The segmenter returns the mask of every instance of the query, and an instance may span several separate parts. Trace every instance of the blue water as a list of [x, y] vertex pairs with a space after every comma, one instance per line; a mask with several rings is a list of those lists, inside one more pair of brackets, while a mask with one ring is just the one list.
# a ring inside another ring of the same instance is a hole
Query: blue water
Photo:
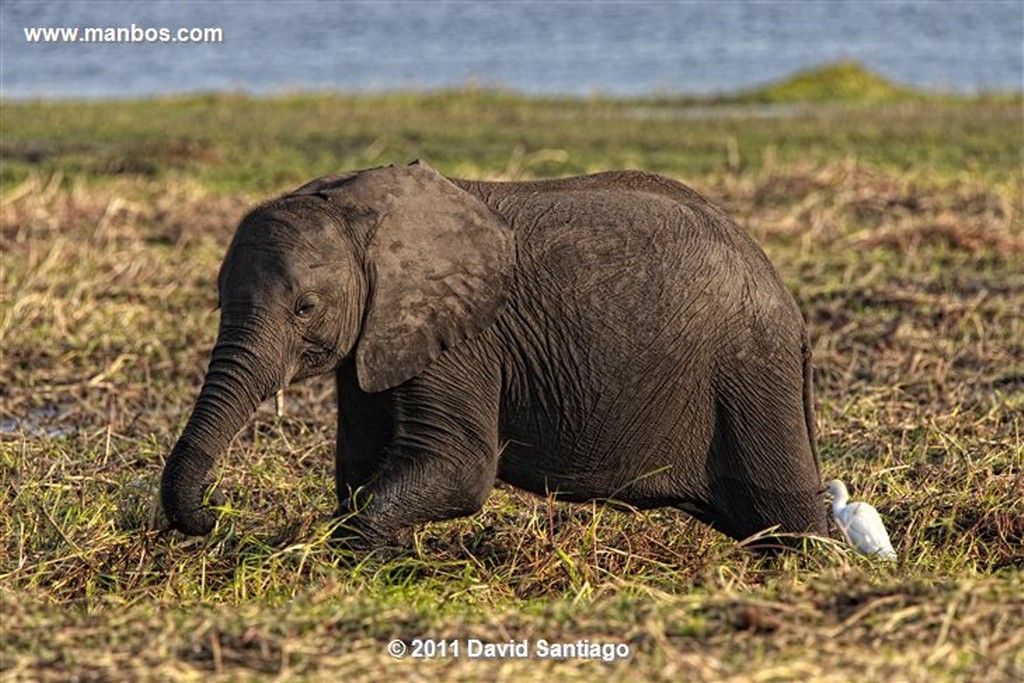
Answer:
[[[476, 83], [534, 94], [574, 94], [717, 93], [753, 86], [826, 62], [850, 59], [901, 83], [958, 92], [1022, 89], [1024, 73], [1024, 1], [848, 0], [677, 2], [333, 2], [291, 1], [34, 2], [3, 0], [0, 6], [0, 95], [9, 98], [128, 97], [202, 91], [273, 93], [301, 90], [360, 91], [407, 88], [431, 89]], [[28, 43], [25, 27], [131, 27], [141, 28], [215, 27], [223, 29], [224, 41], [216, 44], [152, 43], [101, 44]]]

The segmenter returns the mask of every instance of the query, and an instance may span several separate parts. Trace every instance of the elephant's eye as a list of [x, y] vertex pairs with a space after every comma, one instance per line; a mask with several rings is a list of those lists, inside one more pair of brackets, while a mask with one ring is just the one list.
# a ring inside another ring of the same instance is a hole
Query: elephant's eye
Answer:
[[315, 312], [319, 302], [319, 297], [314, 294], [306, 294], [299, 298], [295, 307], [295, 315], [300, 318], [307, 319], [311, 317]]

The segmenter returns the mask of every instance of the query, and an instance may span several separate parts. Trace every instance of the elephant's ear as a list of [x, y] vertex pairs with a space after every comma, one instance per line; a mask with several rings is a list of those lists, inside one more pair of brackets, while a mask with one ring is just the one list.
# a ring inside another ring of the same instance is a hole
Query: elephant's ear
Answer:
[[367, 275], [370, 288], [362, 332], [356, 348], [356, 369], [360, 386], [368, 393], [391, 388], [419, 374], [444, 351], [477, 334], [493, 323], [503, 309], [515, 261], [515, 236], [505, 221], [477, 198], [464, 191], [423, 163], [365, 171], [345, 185], [367, 205], [372, 196], [377, 222], [367, 247]]

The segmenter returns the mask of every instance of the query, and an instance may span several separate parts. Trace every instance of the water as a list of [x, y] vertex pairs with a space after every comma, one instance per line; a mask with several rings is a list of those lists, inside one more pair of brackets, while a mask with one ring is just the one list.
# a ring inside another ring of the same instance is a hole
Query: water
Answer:
[[28, 436], [48, 438], [58, 438], [71, 435], [74, 430], [60, 423], [67, 414], [66, 409], [56, 406], [48, 406], [32, 410], [25, 417], [12, 417], [0, 418], [0, 440], [22, 436]]
[[[230, 90], [261, 94], [301, 90], [366, 91], [460, 86], [470, 82], [537, 94], [718, 93], [754, 86], [827, 62], [851, 58], [886, 77], [905, 84], [959, 92], [1021, 89], [1024, 76], [1024, 1], [816, 0], [781, 2], [407, 2], [387, 1], [335, 3], [296, 1], [35, 2], [3, 0], [0, 95], [9, 98], [131, 97], [185, 92]], [[132, 27], [143, 28], [215, 27], [223, 30], [224, 42], [208, 44], [178, 43], [71, 44], [26, 42], [24, 27]]]

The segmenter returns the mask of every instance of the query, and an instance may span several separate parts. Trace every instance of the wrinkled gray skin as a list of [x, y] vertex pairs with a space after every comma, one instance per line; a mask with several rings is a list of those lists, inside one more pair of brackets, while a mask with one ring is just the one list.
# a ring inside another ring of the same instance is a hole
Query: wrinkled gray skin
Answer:
[[640, 508], [673, 506], [739, 540], [776, 524], [782, 532], [827, 533], [818, 460], [814, 444], [808, 338], [799, 310], [762, 250], [717, 208], [681, 183], [641, 172], [614, 172], [550, 181], [499, 183], [447, 179], [418, 163], [322, 178], [254, 210], [241, 222], [219, 274], [220, 332], [194, 412], [167, 461], [162, 482], [162, 503], [172, 526], [190, 535], [207, 534], [216, 515], [203, 503], [217, 460], [260, 403], [293, 381], [335, 372], [339, 407], [336, 480], [341, 515], [358, 503], [360, 511], [349, 523], [360, 545], [392, 544], [414, 525], [476, 513], [497, 481], [575, 502], [606, 498]]

